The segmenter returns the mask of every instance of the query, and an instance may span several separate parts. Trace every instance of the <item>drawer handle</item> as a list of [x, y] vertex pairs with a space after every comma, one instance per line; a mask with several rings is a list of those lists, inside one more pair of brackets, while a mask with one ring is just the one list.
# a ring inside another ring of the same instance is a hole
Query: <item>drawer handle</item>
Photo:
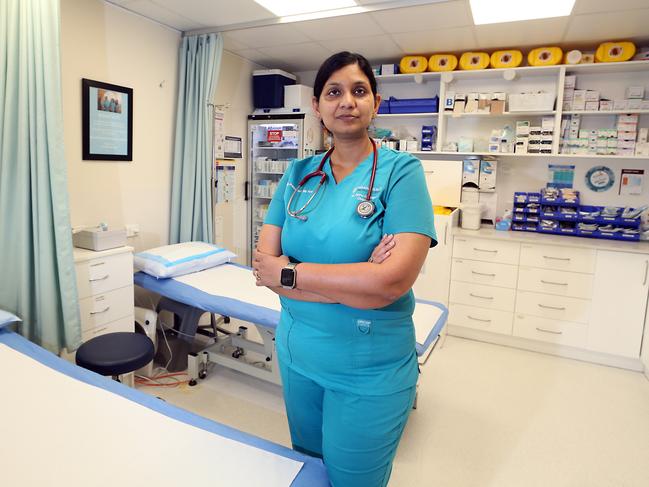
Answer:
[[569, 261], [572, 259], [570, 258], [562, 258], [558, 257], [550, 256], [543, 255], [543, 258], [547, 259], [563, 261]]
[[498, 250], [494, 250], [484, 249], [473, 247], [473, 250], [476, 251], [483, 252], [494, 253], [498, 253]]
[[557, 307], [553, 306], [545, 305], [538, 303], [538, 306], [545, 309], [550, 309], [555, 310], [564, 311], [567, 309], [564, 307]]
[[99, 263], [90, 264], [90, 267], [95, 267], [103, 265], [105, 265], [105, 262], [97, 262]]
[[492, 300], [494, 299], [493, 297], [483, 296], [478, 295], [471, 293], [469, 293], [470, 296], [476, 298], [484, 299], [488, 300]]
[[549, 333], [557, 335], [560, 335], [564, 332], [560, 331], [557, 331], [549, 330], [537, 327], [536, 326], [536, 330], [541, 331], [539, 332]]
[[475, 318], [469, 315], [467, 315], [468, 318], [472, 320], [482, 322], [489, 323], [493, 320], [487, 319], [483, 319]]
[[567, 283], [562, 283], [558, 282], [546, 281], [542, 279], [539, 281], [544, 284], [550, 284], [555, 285], [566, 286], [569, 284]]
[[106, 280], [109, 276], [109, 274], [106, 274], [106, 275], [100, 278], [90, 279], [89, 278], [89, 282], [94, 282]]
[[94, 311], [90, 312], [90, 316], [91, 315], [101, 314], [107, 312], [110, 308], [110, 306], [107, 306], [107, 307], [100, 311]]
[[490, 277], [494, 277], [497, 275], [494, 273], [483, 273], [471, 270], [472, 274], [485, 276]]

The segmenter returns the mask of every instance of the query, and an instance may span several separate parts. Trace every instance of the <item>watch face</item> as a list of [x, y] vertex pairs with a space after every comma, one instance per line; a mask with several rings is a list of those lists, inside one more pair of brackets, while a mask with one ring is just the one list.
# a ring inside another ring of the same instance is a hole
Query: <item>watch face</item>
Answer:
[[293, 269], [283, 268], [281, 272], [280, 281], [282, 286], [289, 287], [293, 287], [294, 285], [294, 271]]

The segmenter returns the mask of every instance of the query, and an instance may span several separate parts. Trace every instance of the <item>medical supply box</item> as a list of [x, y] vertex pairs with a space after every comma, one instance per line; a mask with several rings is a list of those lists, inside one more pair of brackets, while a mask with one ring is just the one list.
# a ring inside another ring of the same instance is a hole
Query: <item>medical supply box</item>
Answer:
[[287, 85], [296, 85], [296, 76], [278, 69], [271, 70], [257, 70], [253, 71], [253, 100], [255, 108], [280, 108], [284, 107], [284, 87]]
[[85, 229], [73, 234], [73, 246], [95, 251], [100, 251], [125, 246], [126, 244], [126, 229], [116, 230], [103, 230], [99, 227]]
[[298, 84], [290, 84], [284, 86], [284, 102], [283, 106], [288, 109], [294, 111], [306, 112], [312, 109], [313, 88], [309, 86]]

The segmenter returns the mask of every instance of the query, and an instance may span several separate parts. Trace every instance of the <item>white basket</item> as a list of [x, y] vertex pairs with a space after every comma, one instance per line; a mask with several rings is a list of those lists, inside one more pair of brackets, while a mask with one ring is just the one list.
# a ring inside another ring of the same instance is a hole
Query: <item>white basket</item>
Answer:
[[529, 93], [509, 94], [508, 99], [509, 106], [508, 111], [511, 112], [534, 111], [551, 111], [554, 109], [555, 97], [556, 99], [555, 93], [540, 92], [538, 93]]

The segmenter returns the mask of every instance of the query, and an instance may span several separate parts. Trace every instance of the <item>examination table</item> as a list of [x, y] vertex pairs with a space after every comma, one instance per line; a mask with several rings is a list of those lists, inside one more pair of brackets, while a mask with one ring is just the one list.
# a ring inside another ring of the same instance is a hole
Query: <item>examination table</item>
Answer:
[[0, 369], [3, 373], [3, 392], [0, 398], [0, 486], [79, 486], [108, 487], [141, 485], [161, 487], [181, 485], [267, 487], [325, 487], [330, 484], [322, 461], [188, 412], [158, 399], [65, 361], [8, 329], [0, 329]]

